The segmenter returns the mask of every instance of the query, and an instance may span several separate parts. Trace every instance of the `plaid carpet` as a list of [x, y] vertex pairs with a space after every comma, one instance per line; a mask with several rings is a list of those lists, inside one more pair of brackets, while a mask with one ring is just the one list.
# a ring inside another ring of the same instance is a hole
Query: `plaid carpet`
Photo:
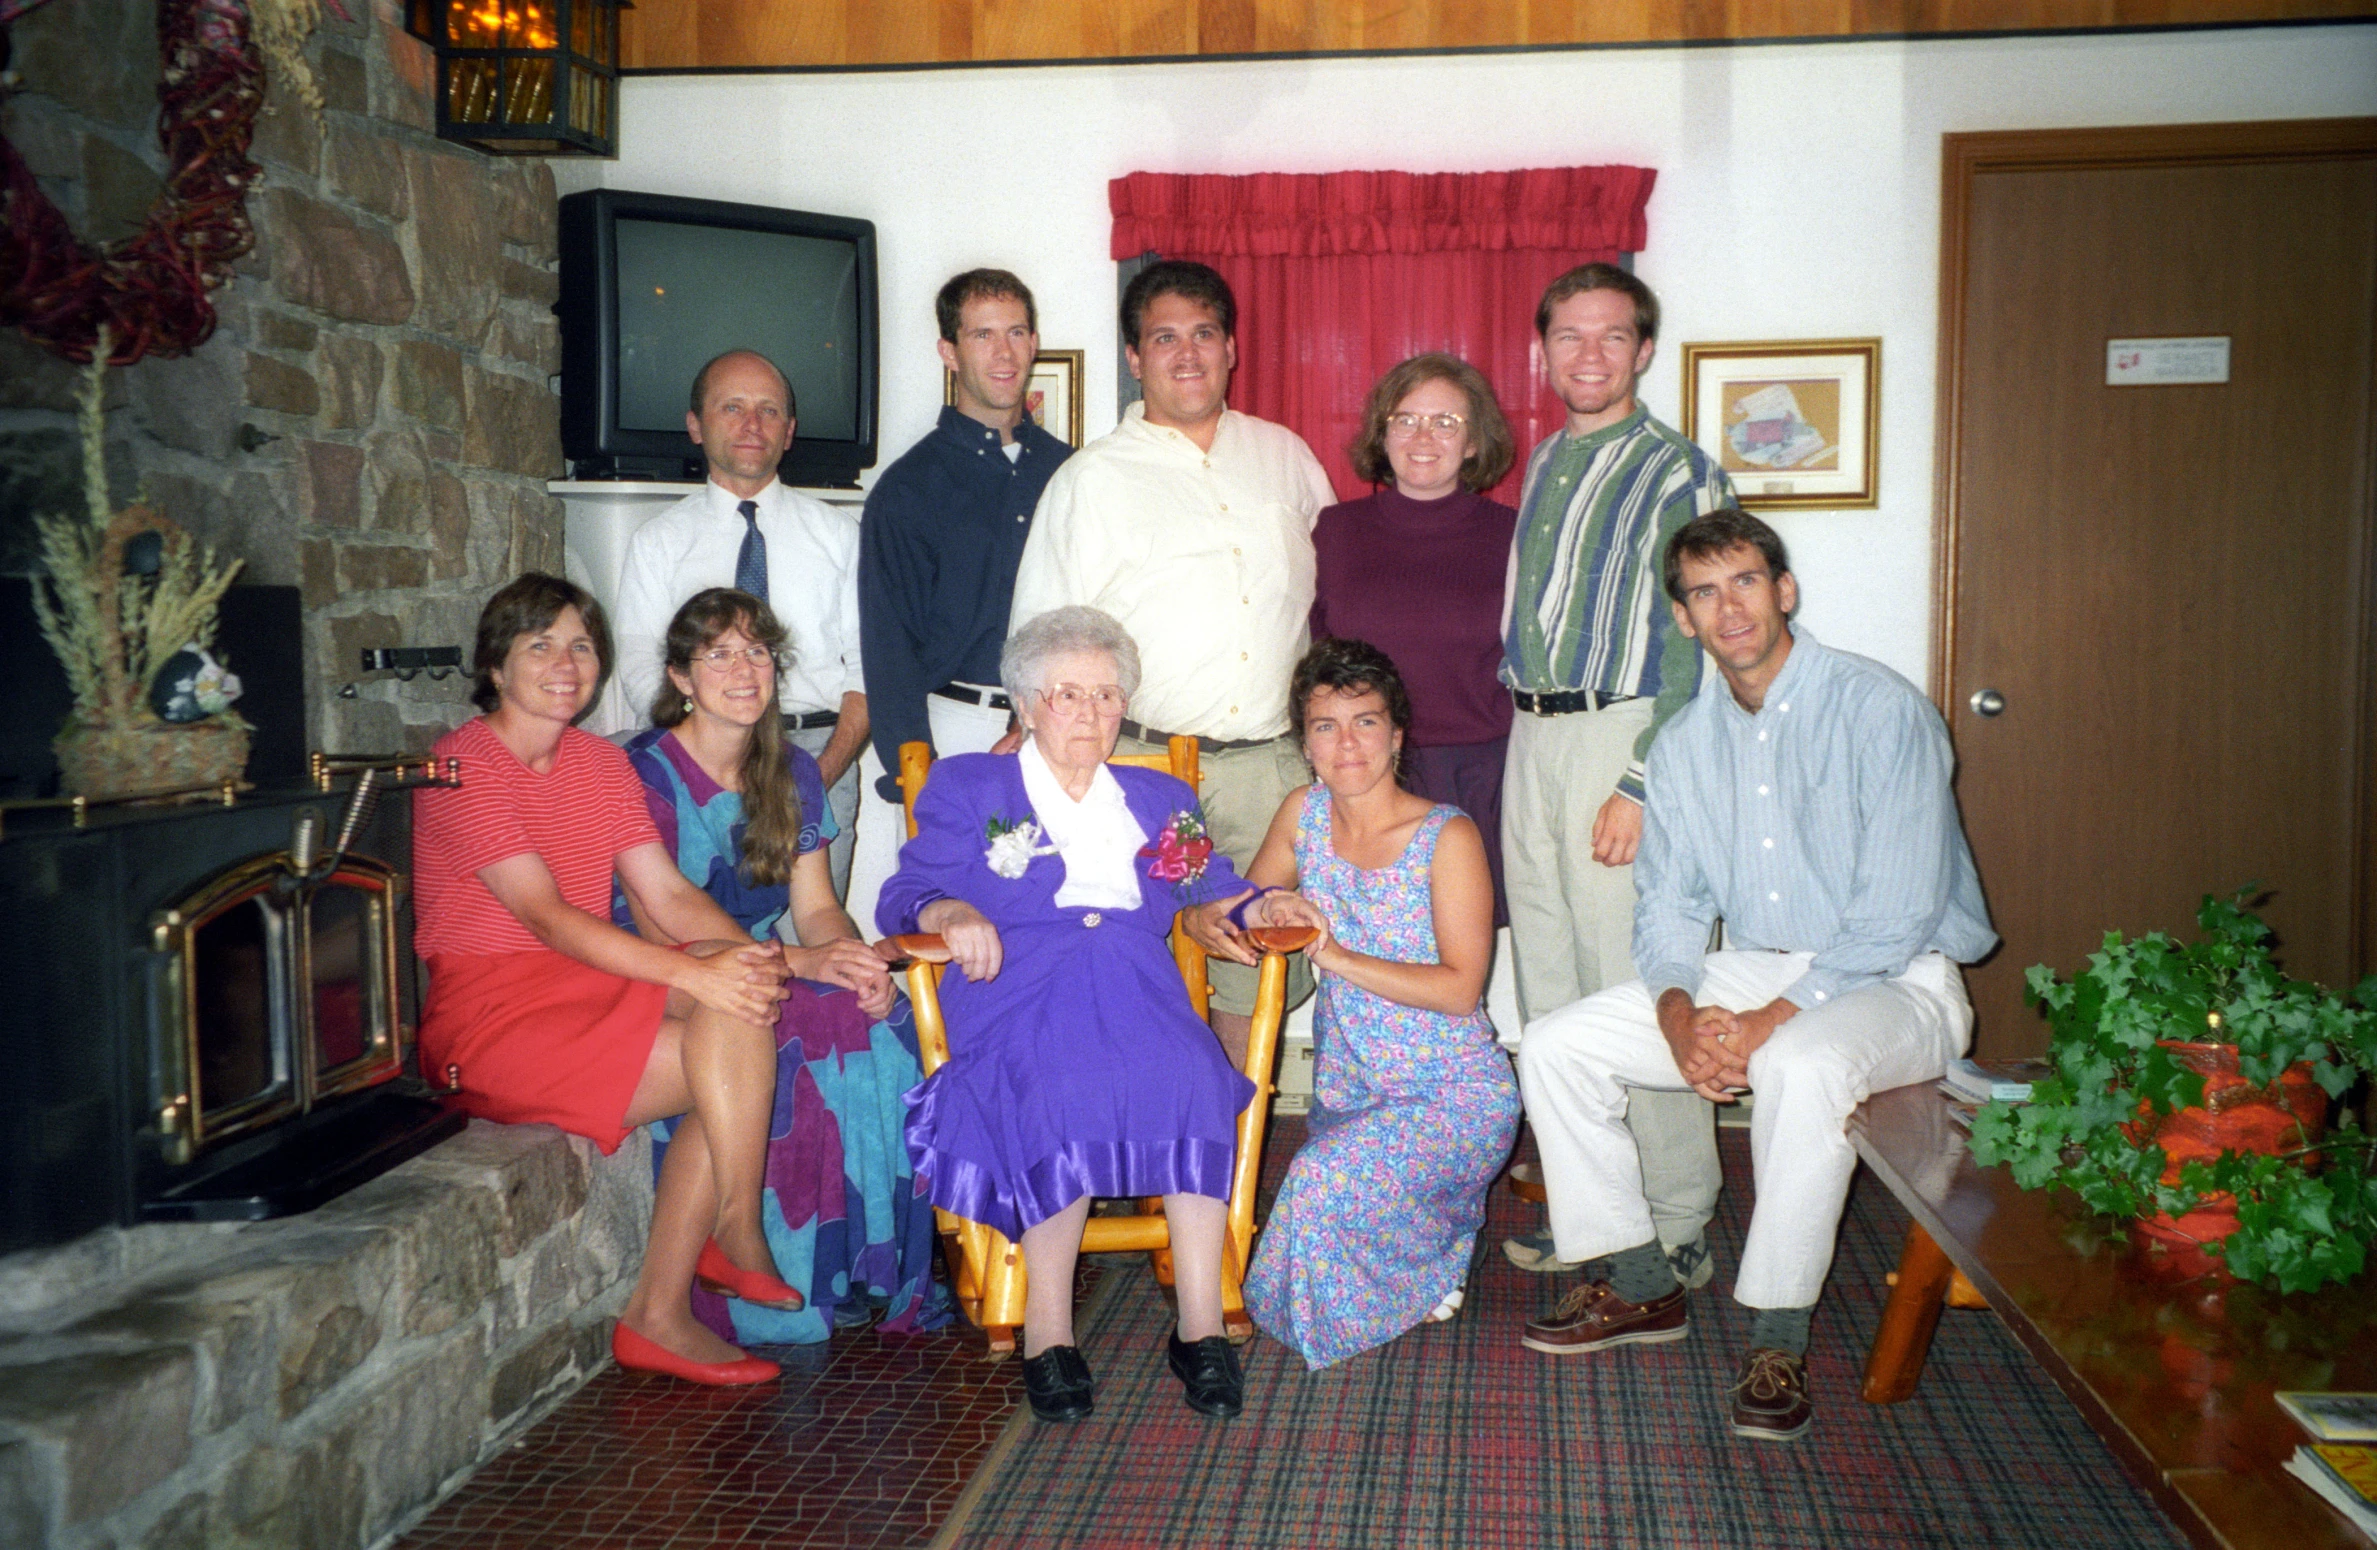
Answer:
[[[1809, 1355], [1816, 1427], [1796, 1444], [1754, 1443], [1730, 1434], [1725, 1393], [1745, 1345], [1751, 1316], [1726, 1295], [1747, 1224], [1747, 1132], [1722, 1132], [1729, 1188], [1711, 1233], [1719, 1279], [1693, 1299], [1693, 1333], [1683, 1342], [1556, 1360], [1521, 1348], [1518, 1329], [1564, 1279], [1518, 1272], [1499, 1251], [1499, 1239], [1540, 1222], [1540, 1210], [1496, 1189], [1463, 1312], [1316, 1375], [1268, 1339], [1247, 1347], [1247, 1409], [1235, 1422], [1208, 1421], [1185, 1409], [1160, 1351], [1172, 1317], [1143, 1260], [1118, 1256], [1079, 1324], [1080, 1344], [1099, 1380], [1096, 1415], [1071, 1427], [1036, 1424], [1024, 1413], [938, 1543], [982, 1550], [1129, 1550], [1209, 1546], [1245, 1550], [1381, 1550], [1385, 1547], [1457, 1547], [1461, 1550], [1667, 1550], [1671, 1547], [2100, 1547], [2175, 1548], [2185, 1542], [1992, 1315], [1951, 1310], [1944, 1315], [1919, 1395], [1893, 1408], [1864, 1405], [1855, 1390], [1907, 1224], [1895, 1201], [1869, 1176], [1856, 1185]], [[1277, 1125], [1266, 1172], [1275, 1179], [1303, 1125]]]

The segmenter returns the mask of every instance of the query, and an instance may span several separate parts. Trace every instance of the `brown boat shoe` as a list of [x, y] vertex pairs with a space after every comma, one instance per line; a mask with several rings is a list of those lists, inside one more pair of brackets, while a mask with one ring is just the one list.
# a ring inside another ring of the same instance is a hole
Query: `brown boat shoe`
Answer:
[[1636, 1305], [1621, 1298], [1607, 1282], [1589, 1281], [1571, 1289], [1545, 1317], [1528, 1321], [1521, 1341], [1524, 1347], [1555, 1356], [1573, 1355], [1630, 1344], [1663, 1343], [1684, 1339], [1690, 1331], [1687, 1294], [1681, 1286], [1647, 1304]]
[[1739, 1436], [1760, 1440], [1792, 1440], [1804, 1434], [1812, 1423], [1812, 1402], [1808, 1393], [1804, 1359], [1779, 1349], [1761, 1348], [1749, 1351], [1740, 1376], [1730, 1390], [1732, 1431]]

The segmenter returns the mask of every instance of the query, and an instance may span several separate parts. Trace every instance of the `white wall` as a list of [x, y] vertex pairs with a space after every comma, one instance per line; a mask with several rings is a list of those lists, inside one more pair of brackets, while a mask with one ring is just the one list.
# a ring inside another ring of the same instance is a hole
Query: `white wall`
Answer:
[[1875, 655], [1921, 683], [1928, 655], [1940, 137], [1953, 131], [2377, 114], [2377, 26], [2348, 26], [2094, 37], [1669, 49], [1460, 57], [631, 79], [623, 90], [622, 158], [602, 173], [606, 185], [866, 216], [879, 226], [884, 301], [882, 431], [887, 460], [928, 429], [941, 403], [930, 296], [950, 273], [982, 263], [1015, 269], [1039, 295], [1044, 347], [1088, 350], [1087, 431], [1111, 427], [1116, 360], [1106, 180], [1131, 171], [1478, 170], [1625, 161], [1659, 170], [1639, 272], [1660, 293], [1668, 322], [1645, 388], [1654, 413], [1676, 420], [1681, 341], [1878, 335], [1884, 340], [1879, 509], [1790, 515], [1779, 522], [1803, 580], [1804, 618], [1831, 643]]

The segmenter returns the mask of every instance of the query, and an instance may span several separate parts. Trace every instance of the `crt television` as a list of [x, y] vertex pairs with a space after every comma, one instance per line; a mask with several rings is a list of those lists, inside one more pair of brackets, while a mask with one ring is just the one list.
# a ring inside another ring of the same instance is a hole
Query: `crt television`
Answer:
[[700, 478], [703, 464], [684, 427], [689, 387], [701, 364], [731, 348], [757, 349], [784, 370], [794, 390], [797, 426], [779, 473], [786, 484], [847, 488], [877, 459], [878, 317], [875, 229], [872, 222], [752, 205], [605, 189], [567, 195], [559, 206], [562, 441], [574, 475], [581, 478]]

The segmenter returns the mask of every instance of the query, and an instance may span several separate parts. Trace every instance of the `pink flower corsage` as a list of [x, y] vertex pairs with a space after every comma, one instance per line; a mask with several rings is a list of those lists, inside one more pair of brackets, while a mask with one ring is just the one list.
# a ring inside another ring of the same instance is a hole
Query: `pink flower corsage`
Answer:
[[1185, 896], [1203, 876], [1214, 849], [1199, 807], [1177, 811], [1167, 819], [1151, 845], [1142, 848], [1137, 855], [1150, 859], [1149, 876], [1175, 885], [1175, 889]]

